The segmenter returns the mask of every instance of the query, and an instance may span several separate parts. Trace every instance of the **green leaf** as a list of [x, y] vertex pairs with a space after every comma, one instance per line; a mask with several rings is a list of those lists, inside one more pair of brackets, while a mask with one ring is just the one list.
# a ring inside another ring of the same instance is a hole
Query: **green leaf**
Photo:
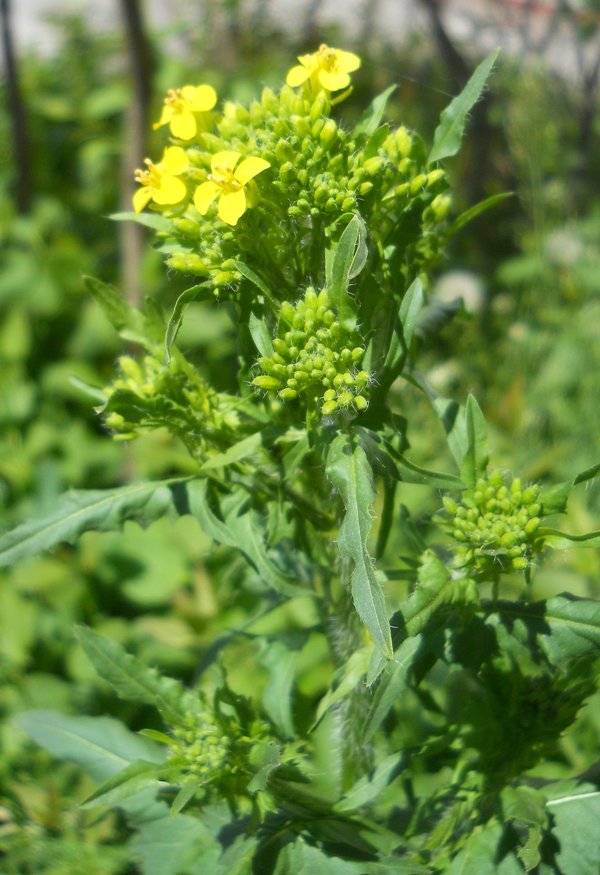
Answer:
[[514, 855], [510, 852], [505, 856], [501, 857], [501, 848], [503, 829], [500, 824], [486, 825], [478, 831], [474, 831], [467, 839], [464, 846], [445, 871], [443, 875], [523, 875], [523, 869]]
[[294, 738], [296, 734], [293, 717], [292, 706], [292, 694], [298, 660], [300, 655], [298, 650], [290, 650], [282, 642], [274, 641], [266, 644], [265, 649], [260, 656], [260, 663], [267, 669], [269, 677], [263, 693], [262, 701], [266, 712], [284, 738]]
[[375, 97], [356, 126], [354, 132], [356, 138], [363, 136], [369, 137], [373, 135], [379, 126], [384, 115], [388, 101], [398, 86], [392, 85]]
[[251, 268], [243, 262], [239, 261], [233, 261], [236, 268], [241, 274], [255, 285], [265, 296], [269, 301], [273, 301], [273, 295], [266, 282]]
[[392, 659], [385, 667], [376, 689], [364, 726], [364, 742], [368, 743], [379, 728], [391, 708], [401, 695], [407, 684], [407, 676], [422, 642], [422, 635], [405, 639], [395, 652]]
[[463, 490], [465, 485], [460, 477], [442, 472], [433, 471], [420, 467], [403, 456], [398, 455], [394, 457], [394, 464], [397, 470], [399, 480], [403, 482], [425, 485], [438, 489], [453, 490]]
[[357, 612], [370, 633], [376, 646], [384, 655], [391, 657], [393, 653], [390, 629], [383, 592], [367, 547], [367, 540], [372, 525], [371, 508], [375, 499], [371, 468], [363, 448], [348, 435], [341, 434], [332, 442], [327, 461], [327, 475], [342, 497], [346, 512], [338, 537], [338, 546], [342, 560], [350, 560], [354, 566], [350, 579], [352, 595]]
[[161, 215], [154, 213], [145, 212], [138, 214], [134, 212], [117, 212], [108, 216], [112, 221], [131, 221], [154, 230], [159, 231], [168, 232], [172, 230], [172, 221]]
[[238, 507], [234, 506], [223, 520], [219, 519], [210, 508], [206, 493], [206, 484], [194, 480], [188, 487], [188, 496], [191, 513], [197, 518], [204, 531], [219, 543], [236, 549], [243, 554], [256, 570], [266, 585], [283, 594], [296, 596], [302, 592], [296, 581], [280, 571], [268, 554], [255, 514], [251, 510], [241, 514]]
[[579, 535], [566, 533], [554, 528], [544, 527], [540, 527], [536, 532], [536, 536], [544, 537], [544, 544], [552, 549], [557, 550], [573, 549], [575, 544], [582, 546], [596, 547], [600, 542], [600, 531], [595, 531]]
[[539, 500], [542, 506], [541, 515], [546, 516], [556, 513], [565, 513], [568, 499], [572, 490], [576, 485], [594, 478], [600, 471], [600, 463], [595, 465], [578, 474], [573, 480], [561, 483], [546, 489], [541, 492]]
[[186, 691], [180, 683], [172, 678], [162, 677], [156, 669], [146, 666], [114, 642], [85, 627], [77, 627], [76, 635], [86, 654], [100, 675], [111, 684], [119, 696], [128, 701], [153, 705], [170, 723], [182, 721], [186, 710]]
[[87, 288], [99, 305], [109, 321], [118, 332], [127, 329], [140, 332], [140, 314], [127, 303], [116, 289], [91, 276], [84, 276], [83, 280]]
[[343, 812], [349, 812], [366, 805], [375, 800], [390, 782], [394, 776], [400, 764], [399, 754], [395, 753], [383, 760], [371, 776], [365, 776], [358, 780], [344, 795], [341, 801], [334, 806], [336, 811]]
[[316, 847], [306, 844], [302, 839], [298, 839], [294, 844], [286, 845], [279, 855], [274, 875], [364, 875], [364, 866], [358, 863], [330, 856]]
[[157, 764], [162, 762], [164, 755], [162, 751], [129, 730], [119, 721], [106, 717], [76, 717], [49, 710], [37, 710], [20, 713], [16, 719], [17, 726], [31, 739], [57, 758], [74, 762], [96, 781], [103, 781], [121, 772], [137, 759], [148, 759]]
[[257, 432], [241, 440], [223, 452], [210, 457], [201, 467], [201, 473], [218, 468], [223, 468], [254, 455], [262, 448], [263, 442], [261, 432]]
[[460, 464], [461, 477], [469, 487], [474, 488], [479, 477], [485, 476], [489, 460], [489, 453], [487, 441], [487, 428], [484, 416], [474, 396], [469, 394], [465, 410], [465, 419], [467, 443], [466, 450]]
[[578, 784], [571, 792], [563, 793], [549, 799], [546, 804], [554, 820], [553, 833], [558, 840], [560, 848], [556, 853], [556, 862], [561, 875], [597, 875], [600, 858], [600, 831], [598, 827], [600, 820], [600, 792], [592, 784]]
[[519, 787], [507, 787], [503, 790], [501, 795], [503, 816], [506, 821], [514, 821], [518, 826], [527, 828], [527, 839], [518, 852], [518, 856], [527, 872], [532, 871], [541, 863], [541, 853], [540, 848], [549, 819], [544, 797], [541, 791], [525, 786]]
[[368, 253], [366, 243], [367, 233], [365, 223], [359, 215], [354, 215], [347, 225], [338, 242], [330, 253], [327, 262], [327, 274], [326, 283], [331, 303], [336, 307], [341, 322], [349, 329], [353, 329], [356, 324], [356, 308], [354, 300], [348, 293], [349, 282], [361, 272], [366, 262]]
[[449, 230], [449, 235], [454, 234], [470, 222], [476, 218], [494, 207], [498, 204], [515, 195], [515, 192], [504, 192], [489, 197], [481, 201], [465, 211], [454, 221]]
[[92, 808], [102, 806], [113, 807], [124, 800], [151, 786], [156, 786], [161, 767], [155, 763], [141, 760], [137, 760], [118, 773], [107, 780], [83, 802], [81, 808]]
[[326, 693], [319, 702], [313, 727], [321, 720], [324, 715], [333, 705], [342, 701], [356, 689], [366, 676], [371, 658], [372, 646], [360, 648], [353, 653], [345, 663], [334, 672], [330, 689]]
[[401, 613], [405, 623], [408, 634], [414, 636], [423, 631], [439, 607], [452, 602], [457, 582], [451, 576], [445, 566], [430, 549], [424, 553], [418, 572], [417, 584], [414, 591], [409, 598], [401, 607]]
[[479, 99], [498, 56], [500, 50], [496, 50], [480, 63], [470, 78], [462, 92], [444, 109], [441, 115], [439, 124], [434, 134], [433, 146], [427, 160], [428, 164], [456, 155], [460, 147], [464, 132], [468, 114]]
[[418, 315], [423, 307], [425, 300], [424, 290], [421, 279], [415, 279], [406, 292], [402, 300], [400, 308], [400, 318], [403, 330], [404, 342], [409, 349], [416, 326]]
[[182, 323], [184, 314], [187, 307], [190, 303], [200, 300], [206, 300], [210, 299], [212, 286], [210, 282], [204, 282], [191, 287], [180, 294], [175, 304], [167, 326], [165, 337], [165, 349], [167, 364], [171, 360], [171, 350]]
[[[587, 599], [579, 599], [567, 594], [554, 597], [547, 600], [528, 604], [512, 602], [501, 602], [498, 608], [497, 615], [518, 638], [529, 644], [533, 641], [543, 648], [549, 660], [555, 665], [564, 667], [573, 659], [596, 656], [600, 650], [600, 601]], [[492, 607], [490, 603], [485, 604]]]
[[63, 542], [73, 543], [84, 531], [95, 530], [107, 531], [118, 529], [126, 519], [134, 518], [146, 523], [163, 515], [173, 502], [173, 496], [169, 487], [188, 478], [179, 478], [160, 482], [142, 482], [107, 490], [70, 491], [59, 498], [52, 513], [45, 517], [28, 521], [0, 538], [0, 567], [24, 558], [34, 556]]
[[217, 868], [222, 849], [220, 843], [213, 837], [200, 818], [179, 814], [145, 824], [138, 830], [131, 846], [132, 851], [136, 859], [140, 858], [143, 875], [179, 875], [183, 872], [221, 874], [221, 870]]
[[248, 326], [252, 338], [261, 356], [270, 357], [274, 351], [272, 338], [264, 319], [259, 318], [252, 312], [250, 314]]

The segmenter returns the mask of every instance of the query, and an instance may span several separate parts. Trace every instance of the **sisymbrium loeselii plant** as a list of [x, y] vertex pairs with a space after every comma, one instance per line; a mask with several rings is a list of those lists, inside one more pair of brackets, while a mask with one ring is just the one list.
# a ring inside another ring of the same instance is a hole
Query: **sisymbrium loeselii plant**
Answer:
[[[4, 538], [3, 557], [7, 562], [93, 529], [117, 527], [126, 518], [192, 515], [223, 555], [251, 607], [247, 620], [206, 646], [193, 682], [186, 687], [90, 629], [78, 629], [78, 639], [93, 665], [121, 698], [156, 710], [157, 717], [105, 771], [85, 807], [121, 808], [129, 823], [135, 871], [151, 873], [254, 873], [262, 875], [426, 873], [591, 873], [593, 868], [573, 868], [571, 825], [578, 821], [585, 842], [593, 842], [592, 809], [599, 799], [589, 762], [570, 770], [562, 742], [585, 721], [584, 702], [594, 693], [600, 633], [600, 603], [568, 594], [535, 601], [530, 594], [535, 575], [551, 550], [598, 540], [598, 534], [566, 535], [546, 520], [564, 511], [572, 487], [595, 476], [600, 465], [563, 484], [530, 484], [490, 466], [485, 418], [472, 395], [464, 404], [437, 395], [419, 369], [419, 352], [445, 318], [427, 299], [428, 281], [452, 234], [499, 200], [495, 195], [453, 219], [444, 161], [458, 152], [468, 114], [484, 89], [497, 54], [483, 60], [461, 94], [444, 110], [429, 151], [418, 133], [384, 121], [392, 88], [377, 96], [354, 127], [344, 123], [343, 108], [361, 61], [355, 54], [323, 45], [298, 59], [278, 93], [266, 87], [250, 105], [219, 100], [211, 85], [188, 85], [169, 91], [156, 127], [164, 136], [164, 152], [138, 171], [131, 218], [152, 227], [169, 271], [193, 278], [166, 319], [152, 301], [135, 311], [114, 290], [91, 278], [87, 286], [130, 346], [109, 386], [102, 388], [100, 414], [116, 439], [132, 440], [145, 430], [165, 429], [185, 445], [192, 459], [187, 469], [162, 482], [135, 482], [107, 492], [70, 492], [49, 518], [32, 521]], [[187, 305], [224, 309], [234, 322], [237, 384], [226, 392], [211, 384], [195, 354], [176, 345]], [[428, 407], [456, 467], [450, 472], [429, 470], [412, 460], [411, 445], [420, 446], [397, 387], [409, 384]], [[24, 714], [21, 727], [55, 752], [36, 715]], [[231, 668], [237, 657], [252, 663], [241, 686]]]

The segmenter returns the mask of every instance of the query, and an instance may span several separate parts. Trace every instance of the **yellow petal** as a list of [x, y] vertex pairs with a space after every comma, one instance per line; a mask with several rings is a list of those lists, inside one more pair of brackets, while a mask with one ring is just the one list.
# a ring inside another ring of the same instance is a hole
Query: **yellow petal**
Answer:
[[341, 72], [350, 73], [358, 69], [361, 65], [361, 60], [359, 56], [353, 53], [337, 49], [335, 55], [337, 64]]
[[186, 140], [192, 139], [195, 136], [197, 129], [196, 121], [192, 112], [185, 109], [180, 113], [173, 114], [170, 122], [170, 126], [172, 134], [179, 139]]
[[220, 169], [226, 168], [232, 171], [241, 156], [241, 153], [233, 151], [221, 151], [213, 155], [211, 159], [211, 168], [214, 173], [218, 173]]
[[322, 69], [317, 76], [322, 87], [330, 91], [336, 91], [347, 87], [350, 83], [350, 76], [344, 72], [330, 72]]
[[173, 113], [172, 107], [168, 106], [164, 106], [159, 121], [153, 124], [153, 129], [156, 129], [170, 122]]
[[161, 163], [161, 167], [168, 175], [176, 176], [185, 171], [189, 166], [189, 160], [183, 148], [175, 146], [165, 149]]
[[142, 211], [152, 198], [153, 192], [149, 187], [145, 186], [136, 191], [133, 196], [132, 200], [135, 213], [138, 214]]
[[269, 162], [264, 159], [256, 157], [248, 157], [241, 162], [234, 174], [236, 180], [244, 185], [251, 179], [271, 166]]
[[309, 78], [310, 74], [309, 70], [305, 66], [297, 65], [289, 70], [286, 77], [286, 84], [291, 87], [296, 87], [301, 85]]
[[226, 223], [230, 225], [236, 225], [238, 220], [247, 209], [245, 194], [243, 188], [236, 192], [223, 194], [219, 200], [218, 211], [219, 217]]
[[194, 195], [194, 204], [196, 208], [201, 215], [205, 215], [214, 200], [218, 194], [220, 190], [218, 185], [211, 181], [206, 181], [197, 188]]
[[166, 175], [162, 178], [160, 187], [154, 193], [153, 198], [154, 202], [160, 205], [170, 205], [178, 203], [186, 196], [187, 190], [185, 185], [181, 180], [174, 176]]
[[189, 103], [189, 107], [192, 111], [199, 112], [203, 112], [210, 111], [215, 105], [217, 101], [217, 95], [215, 89], [209, 85], [201, 85], [196, 87], [192, 86], [185, 86], [182, 90], [182, 95]]

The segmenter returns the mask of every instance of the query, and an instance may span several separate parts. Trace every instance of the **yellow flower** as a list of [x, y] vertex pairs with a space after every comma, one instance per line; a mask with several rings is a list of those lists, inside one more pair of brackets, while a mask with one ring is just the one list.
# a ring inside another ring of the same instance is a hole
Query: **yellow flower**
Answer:
[[177, 177], [189, 167], [189, 159], [182, 148], [176, 146], [165, 149], [161, 161], [155, 164], [149, 158], [145, 159], [146, 169], [136, 169], [135, 174], [135, 179], [142, 187], [136, 191], [133, 197], [133, 204], [135, 212], [139, 214], [151, 200], [160, 206], [177, 204], [186, 196], [187, 190], [185, 184]]
[[250, 205], [245, 190], [246, 184], [258, 174], [270, 167], [270, 163], [259, 157], [247, 157], [235, 168], [241, 156], [239, 152], [231, 151], [223, 151], [213, 155], [211, 161], [211, 171], [206, 182], [202, 183], [197, 189], [194, 196], [195, 207], [201, 215], [205, 215], [216, 197], [219, 196], [218, 214], [222, 221], [230, 225], [236, 225], [238, 220]]
[[189, 140], [195, 137], [198, 130], [198, 120], [195, 114], [208, 112], [216, 105], [217, 97], [215, 90], [210, 85], [202, 85], [198, 86], [186, 85], [179, 89], [170, 89], [165, 99], [161, 117], [159, 121], [153, 125], [154, 129], [169, 123], [171, 132], [177, 139]]
[[322, 44], [316, 53], [298, 56], [300, 63], [289, 70], [286, 79], [287, 84], [292, 87], [300, 86], [309, 80], [314, 89], [319, 85], [329, 91], [337, 91], [348, 87], [350, 83], [350, 78], [348, 74], [358, 69], [361, 64], [360, 57], [350, 52], [332, 48]]

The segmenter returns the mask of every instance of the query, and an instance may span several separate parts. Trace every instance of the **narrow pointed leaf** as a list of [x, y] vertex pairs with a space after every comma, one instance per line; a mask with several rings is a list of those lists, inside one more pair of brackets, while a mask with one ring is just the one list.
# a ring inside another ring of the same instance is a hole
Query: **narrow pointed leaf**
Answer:
[[211, 298], [211, 284], [203, 282], [187, 289], [179, 295], [176, 302], [167, 326], [165, 337], [165, 351], [167, 363], [171, 358], [171, 350], [181, 326], [186, 308], [191, 302]]
[[450, 229], [449, 233], [454, 234], [476, 218], [509, 198], [514, 196], [515, 192], [503, 192], [489, 197], [479, 202], [468, 209], [459, 216], [453, 223]]
[[498, 56], [500, 50], [496, 50], [480, 63], [462, 91], [441, 114], [440, 122], [434, 134], [434, 143], [428, 158], [428, 164], [456, 155], [460, 147], [464, 132], [468, 114], [479, 99]]
[[487, 428], [484, 416], [474, 396], [469, 395], [465, 409], [465, 419], [467, 443], [466, 449], [460, 465], [461, 476], [467, 485], [473, 488], [479, 478], [485, 475], [489, 460], [489, 453], [487, 441]]
[[114, 806], [126, 799], [157, 783], [160, 766], [153, 762], [138, 760], [133, 762], [124, 769], [108, 779], [82, 803], [82, 808], [92, 808], [100, 806]]
[[420, 312], [423, 307], [425, 300], [424, 290], [421, 280], [417, 278], [410, 286], [403, 297], [400, 309], [400, 318], [402, 326], [404, 339], [407, 348], [409, 348], [417, 324], [417, 320]]
[[355, 137], [365, 136], [369, 137], [377, 130], [384, 116], [387, 104], [391, 96], [397, 89], [398, 85], [392, 85], [375, 97], [361, 118], [354, 131]]
[[350, 585], [356, 610], [369, 631], [377, 647], [384, 655], [391, 657], [393, 652], [390, 629], [383, 592], [373, 563], [368, 552], [367, 541], [372, 524], [371, 510], [375, 497], [371, 469], [365, 453], [360, 444], [354, 442], [350, 436], [342, 434], [335, 439], [328, 454], [327, 471], [328, 477], [341, 494], [345, 509], [345, 516], [339, 532], [338, 546], [342, 559], [351, 561], [353, 568], [350, 577]]
[[404, 640], [384, 669], [381, 676], [366, 719], [364, 729], [364, 742], [368, 743], [379, 728], [391, 708], [401, 695], [407, 684], [407, 675], [422, 642], [422, 635], [417, 635]]

